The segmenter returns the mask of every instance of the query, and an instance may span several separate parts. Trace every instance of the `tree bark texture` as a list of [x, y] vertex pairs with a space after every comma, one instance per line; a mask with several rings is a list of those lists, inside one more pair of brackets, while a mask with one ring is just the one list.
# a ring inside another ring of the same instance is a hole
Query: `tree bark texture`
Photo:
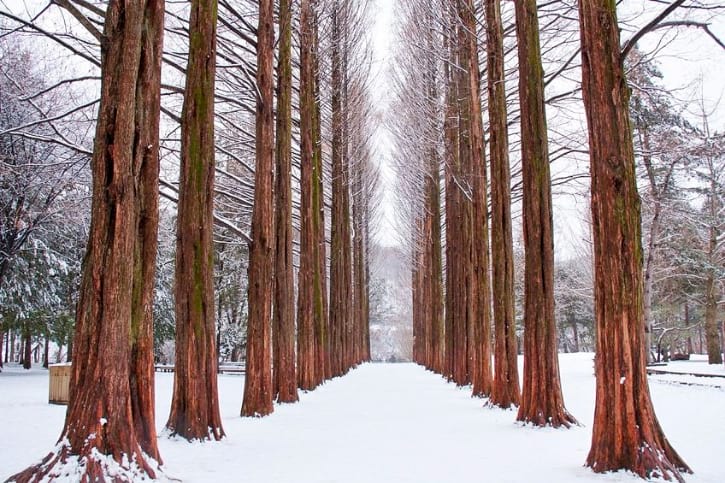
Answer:
[[512, 234], [510, 178], [504, 63], [503, 30], [500, 8], [500, 0], [486, 0], [488, 101], [490, 144], [491, 196], [491, 240], [493, 303], [495, 340], [494, 353], [494, 375], [490, 403], [505, 408], [518, 405], [520, 399], [516, 343], [514, 308], [513, 240]]
[[338, 1], [332, 5], [331, 20], [332, 50], [331, 54], [332, 120], [332, 143], [331, 147], [332, 175], [332, 199], [330, 273], [330, 304], [329, 317], [330, 355], [332, 363], [332, 376], [340, 376], [347, 372], [353, 363], [352, 330], [352, 315], [350, 301], [352, 290], [350, 249], [349, 184], [345, 144], [347, 140], [344, 134], [347, 117], [343, 109], [343, 58], [345, 54], [343, 47], [343, 36], [341, 22], [341, 8]]
[[473, 0], [459, 0], [459, 13], [461, 24], [461, 49], [465, 52], [460, 61], [465, 76], [468, 112], [469, 172], [471, 195], [470, 269], [472, 290], [470, 304], [471, 308], [468, 324], [472, 326], [472, 353], [468, 356], [473, 365], [469, 370], [474, 396], [483, 397], [490, 395], [492, 381], [491, 364], [491, 322], [490, 309], [491, 301], [489, 267], [489, 244], [487, 179], [480, 94], [480, 80], [478, 54], [477, 27]]
[[720, 234], [716, 224], [717, 214], [717, 185], [712, 161], [710, 161], [710, 187], [708, 199], [708, 213], [710, 221], [708, 229], [708, 240], [707, 259], [708, 265], [705, 283], [705, 332], [709, 364], [723, 364], [722, 346], [719, 341], [718, 317], [718, 306], [721, 299], [721, 291], [716, 278], [717, 252], [718, 239]]
[[259, 11], [257, 51], [257, 72], [256, 81], [258, 91], [256, 109], [255, 189], [248, 274], [249, 287], [248, 298], [249, 314], [248, 318], [246, 372], [244, 394], [241, 415], [246, 416], [262, 417], [273, 412], [271, 353], [271, 319], [273, 292], [274, 264], [274, 195], [273, 191], [274, 171], [274, 121], [273, 117], [274, 81], [273, 61], [274, 57], [274, 0], [259, 0]]
[[544, 89], [539, 40], [536, 0], [523, 0], [516, 3], [516, 24], [518, 44], [519, 72], [519, 92], [521, 107], [524, 242], [525, 248], [524, 337], [524, 377], [521, 403], [517, 420], [541, 426], [567, 427], [577, 422], [565, 409], [560, 382], [557, 348], [557, 332], [554, 314], [554, 279], [553, 222], [546, 120], [544, 106]]
[[189, 29], [190, 33], [189, 55], [181, 127], [181, 153], [178, 208], [175, 283], [176, 353], [173, 397], [167, 428], [171, 434], [190, 440], [220, 439], [224, 436], [218, 402], [216, 330], [214, 303], [213, 262], [213, 228], [214, 158], [214, 81], [215, 77], [217, 0], [194, 0], [191, 5]]
[[330, 340], [329, 331], [329, 312], [327, 284], [327, 251], [325, 227], [324, 178], [322, 147], [322, 125], [320, 84], [319, 39], [319, 13], [317, 12], [318, 0], [313, 0], [311, 4], [312, 8], [312, 73], [314, 98], [313, 137], [314, 153], [313, 162], [313, 222], [315, 229], [315, 241], [314, 245], [316, 266], [313, 274], [314, 294], [315, 298], [314, 311], [315, 323], [316, 376], [315, 386], [332, 377]]
[[310, 0], [302, 0], [300, 6], [300, 126], [301, 148], [300, 213], [300, 266], [298, 271], [297, 334], [297, 355], [298, 387], [303, 390], [313, 390], [316, 385], [316, 344], [314, 319], [315, 293], [313, 281], [316, 262], [314, 246], [316, 238], [313, 223], [313, 168], [315, 147], [314, 142], [315, 95], [314, 82], [314, 14]]
[[457, 244], [459, 256], [456, 269], [457, 282], [454, 288], [456, 301], [453, 306], [454, 315], [453, 326], [455, 343], [454, 348], [454, 367], [453, 378], [455, 383], [460, 386], [468, 385], [473, 379], [478, 368], [474, 320], [477, 316], [475, 276], [472, 236], [473, 214], [473, 189], [471, 127], [472, 98], [467, 70], [470, 60], [470, 53], [467, 47], [467, 28], [462, 24], [460, 12], [463, 8], [461, 0], [454, 0], [453, 5], [456, 57], [456, 66], [453, 76], [457, 91], [458, 147], [457, 164], [454, 165], [454, 189], [458, 198], [457, 211], [458, 222], [453, 242]]
[[275, 293], [273, 319], [273, 392], [278, 402], [294, 402], [298, 401], [295, 359], [295, 305], [293, 264], [292, 197], [291, 181], [292, 161], [292, 63], [291, 56], [292, 34], [292, 0], [280, 0], [279, 9], [279, 56], [277, 68], [276, 167], [275, 209], [276, 223], [275, 276]]
[[[449, 54], [449, 62], [444, 62], [444, 75], [446, 90], [445, 96], [446, 102], [444, 118], [445, 180], [445, 214], [446, 236], [446, 258], [445, 333], [445, 371], [443, 375], [450, 381], [455, 380], [456, 357], [455, 357], [457, 342], [455, 334], [456, 320], [457, 316], [455, 307], [462, 302], [459, 297], [462, 292], [459, 278], [460, 266], [460, 251], [457, 241], [460, 219], [458, 214], [460, 193], [456, 185], [459, 137], [456, 120], [457, 114], [456, 99], [458, 95], [454, 75], [450, 64], [455, 62], [455, 42], [450, 34], [444, 38], [446, 50]], [[450, 6], [446, 4], [443, 13], [447, 18], [451, 17]]]
[[620, 52], [620, 42], [614, 2], [603, 3], [593, 0], [579, 0], [582, 51], [583, 93], [588, 122], [591, 164], [592, 223], [595, 267], [596, 373], [596, 399], [592, 444], [586, 464], [597, 473], [627, 469], [643, 477], [660, 476], [682, 480], [680, 472], [690, 470], [666, 439], [655, 416], [647, 384], [645, 335], [644, 330], [640, 199], [637, 191], [632, 137], [628, 108], [628, 92]]
[[[146, 280], [139, 287], [135, 254], [140, 246], [155, 247], [149, 265], [155, 266], [156, 213], [149, 213], [147, 239], [139, 239], [140, 214], [144, 209], [155, 210], [154, 205], [145, 195], [158, 189], [158, 131], [161, 51], [164, 1], [156, 0], [123, 2], [112, 0], [106, 10], [101, 65], [102, 74], [101, 95], [92, 159], [93, 187], [89, 240], [83, 266], [76, 317], [70, 399], [58, 447], [38, 464], [10, 478], [16, 481], [38, 481], [60, 475], [65, 464], [84, 458], [82, 479], [89, 481], [120, 481], [143, 475], [155, 478], [158, 453], [153, 425], [153, 366], [147, 367], [152, 359], [146, 352], [153, 342], [145, 340], [150, 317], [134, 318], [142, 310], [134, 305], [150, 295], [146, 292], [153, 283]], [[117, 469], [107, 468], [107, 460], [98, 455], [109, 455], [117, 464]]]

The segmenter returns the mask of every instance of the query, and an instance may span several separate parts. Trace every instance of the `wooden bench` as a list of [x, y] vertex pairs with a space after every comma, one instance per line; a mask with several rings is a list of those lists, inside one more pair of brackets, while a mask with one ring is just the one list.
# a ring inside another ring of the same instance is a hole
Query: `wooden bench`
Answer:
[[[218, 366], [218, 374], [235, 374], [242, 375], [246, 373], [246, 367], [245, 363], [225, 363]], [[155, 372], [163, 372], [170, 373], [174, 372], [175, 368], [174, 364], [155, 364]]]
[[158, 372], [164, 372], [169, 373], [174, 372], [175, 366], [172, 364], [155, 364], [155, 371]]

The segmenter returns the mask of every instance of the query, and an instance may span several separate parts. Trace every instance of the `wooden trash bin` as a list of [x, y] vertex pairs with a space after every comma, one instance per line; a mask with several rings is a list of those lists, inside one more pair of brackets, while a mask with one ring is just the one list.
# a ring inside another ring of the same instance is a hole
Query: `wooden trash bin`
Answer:
[[49, 403], [56, 404], [67, 405], [69, 401], [69, 389], [71, 374], [71, 363], [66, 363], [64, 364], [55, 364], [49, 366]]

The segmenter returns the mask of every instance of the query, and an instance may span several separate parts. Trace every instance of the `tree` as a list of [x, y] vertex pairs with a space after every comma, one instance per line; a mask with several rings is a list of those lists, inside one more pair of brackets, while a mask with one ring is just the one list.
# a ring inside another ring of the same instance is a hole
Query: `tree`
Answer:
[[[470, 278], [469, 286], [471, 290], [467, 317], [468, 333], [468, 352], [469, 374], [473, 387], [473, 395], [481, 397], [490, 395], [491, 390], [490, 311], [491, 302], [489, 264], [488, 190], [485, 157], [481, 103], [477, 31], [474, 4], [473, 0], [465, 0], [458, 3], [459, 27], [459, 42], [461, 71], [464, 76], [461, 83], [462, 87], [459, 97], [467, 96], [462, 104], [461, 123], [461, 153], [465, 152], [469, 159], [466, 161], [471, 195], [470, 203], [470, 244], [469, 250]], [[463, 152], [464, 143], [468, 144]]]
[[623, 65], [615, 6], [591, 0], [579, 0], [582, 53], [583, 94], [588, 122], [591, 164], [592, 227], [594, 244], [595, 314], [597, 335], [595, 372], [596, 376], [596, 401], [592, 443], [586, 464], [597, 473], [627, 469], [645, 478], [661, 476], [683, 481], [680, 472], [690, 470], [666, 439], [654, 413], [647, 383], [643, 308], [642, 253], [640, 231], [640, 208], [635, 176], [633, 144], [628, 111], [628, 94]]
[[256, 79], [258, 90], [256, 113], [255, 176], [254, 205], [252, 219], [252, 239], [250, 246], [248, 277], [249, 282], [246, 374], [243, 403], [241, 412], [242, 416], [265, 416], [273, 411], [271, 352], [271, 319], [273, 292], [274, 260], [274, 195], [273, 191], [274, 169], [274, 133], [273, 102], [274, 80], [273, 71], [274, 43], [273, 0], [260, 0], [259, 5], [257, 52], [257, 75]]
[[177, 228], [175, 283], [176, 353], [173, 400], [167, 426], [170, 433], [192, 440], [220, 439], [224, 436], [218, 402], [213, 271], [214, 115], [213, 93], [214, 89], [216, 40], [216, 0], [196, 0], [191, 3], [189, 57], [181, 124], [181, 152]]
[[491, 212], [491, 246], [493, 302], [495, 342], [494, 351], [494, 375], [490, 400], [492, 404], [505, 408], [518, 404], [520, 398], [518, 376], [514, 308], [513, 245], [511, 215], [510, 171], [508, 153], [508, 136], [504, 63], [503, 30], [499, 0], [486, 0], [485, 7], [486, 16], [488, 109], [490, 128]]
[[342, 6], [336, 0], [332, 6], [331, 19], [332, 51], [331, 55], [332, 121], [332, 201], [330, 267], [330, 290], [329, 333], [332, 376], [342, 376], [353, 363], [352, 356], [351, 324], [352, 310], [352, 271], [349, 196], [349, 169], [347, 155], [347, 119], [342, 107], [346, 102], [343, 81], [347, 53], [346, 49], [345, 18], [347, 11], [346, 5]]
[[300, 265], [298, 273], [297, 332], [297, 353], [298, 387], [303, 390], [312, 390], [315, 386], [315, 346], [313, 308], [315, 303], [315, 293], [313, 284], [314, 258], [313, 246], [314, 238], [312, 223], [313, 210], [312, 201], [312, 166], [314, 154], [314, 130], [313, 126], [315, 105], [313, 57], [313, 32], [314, 14], [311, 0], [302, 0], [300, 6], [300, 135], [301, 139], [300, 220]]
[[291, 177], [292, 165], [292, 66], [291, 54], [292, 34], [292, 2], [288, 0], [280, 0], [279, 11], [279, 55], [277, 69], [276, 167], [275, 204], [276, 227], [275, 270], [275, 291], [273, 321], [273, 393], [279, 402], [294, 402], [298, 400], [295, 361], [295, 331], [293, 261], [292, 202]]
[[576, 420], [566, 410], [561, 389], [558, 363], [554, 306], [554, 263], [551, 189], [546, 120], [544, 108], [544, 86], [539, 43], [537, 9], [536, 0], [524, 0], [516, 3], [516, 23], [519, 65], [519, 94], [521, 106], [521, 130], [523, 195], [523, 219], [525, 252], [524, 333], [524, 378], [521, 402], [517, 420], [541, 426], [549, 425], [556, 427], [576, 424]]
[[[81, 470], [79, 477], [91, 480], [120, 479], [156, 475], [155, 460], [159, 461], [154, 422], [153, 391], [153, 353], [151, 349], [151, 305], [153, 270], [155, 257], [158, 190], [158, 165], [161, 46], [163, 30], [163, 1], [125, 3], [112, 0], [105, 13], [101, 100], [91, 167], [94, 174], [90, 237], [84, 263], [77, 313], [70, 401], [59, 445], [38, 464], [12, 477], [15, 481], [34, 481], [53, 475], [67, 464]], [[147, 265], [152, 273], [151, 280], [145, 278]]]
[[701, 135], [702, 140], [693, 153], [696, 158], [692, 171], [699, 184], [693, 190], [705, 200], [699, 212], [693, 216], [698, 238], [700, 278], [704, 276], [704, 283], [702, 287], [704, 309], [705, 335], [709, 365], [723, 363], [721, 337], [725, 340], [725, 334], [719, 335], [720, 329], [718, 319], [719, 306], [722, 302], [723, 284], [725, 277], [725, 246], [723, 214], [725, 210], [725, 176], [722, 171], [725, 166], [725, 135], [710, 132], [708, 117], [703, 107], [703, 123]]

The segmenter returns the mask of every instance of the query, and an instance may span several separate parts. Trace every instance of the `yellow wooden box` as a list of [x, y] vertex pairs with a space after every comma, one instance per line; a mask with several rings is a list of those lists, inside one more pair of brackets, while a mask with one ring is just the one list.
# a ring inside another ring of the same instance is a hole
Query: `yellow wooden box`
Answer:
[[67, 405], [69, 401], [69, 389], [71, 374], [71, 366], [70, 362], [65, 364], [55, 364], [49, 366], [49, 403]]

